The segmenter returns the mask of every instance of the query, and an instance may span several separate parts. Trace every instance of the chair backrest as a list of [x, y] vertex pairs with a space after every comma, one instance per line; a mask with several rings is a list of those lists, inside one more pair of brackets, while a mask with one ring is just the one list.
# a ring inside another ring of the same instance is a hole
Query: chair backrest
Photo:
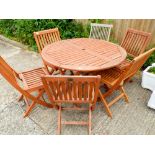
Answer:
[[16, 79], [13, 69], [9, 68], [8, 66], [2, 57], [0, 57], [0, 73], [10, 84], [24, 96], [30, 99], [31, 100], [32, 100], [40, 104], [45, 104], [44, 101], [40, 100], [33, 96], [22, 88], [17, 82]]
[[3, 65], [10, 75], [10, 77], [11, 75], [14, 79], [19, 78], [18, 73], [5, 61], [0, 55], [0, 64]]
[[39, 51], [41, 54], [42, 49], [47, 45], [57, 41], [60, 41], [61, 40], [60, 35], [58, 28], [55, 28], [51, 29], [41, 31], [35, 32], [34, 33], [34, 37]]
[[89, 38], [99, 39], [103, 39], [104, 40], [109, 41], [110, 33], [111, 33], [111, 29], [113, 26], [114, 25], [104, 24], [91, 23], [91, 28]]
[[131, 67], [128, 71], [125, 77], [125, 79], [126, 79], [132, 76], [140, 69], [150, 56], [155, 50], [155, 48], [153, 48], [140, 55], [132, 60], [132, 62], [133, 62]]
[[42, 77], [43, 84], [50, 101], [56, 103], [95, 103], [97, 99], [100, 81], [101, 77], [99, 76], [44, 76], [46, 77]]
[[151, 33], [149, 33], [133, 29], [128, 29], [124, 38], [122, 41], [121, 46], [122, 47], [125, 49], [130, 56], [135, 57], [143, 53], [149, 42], [151, 38]]

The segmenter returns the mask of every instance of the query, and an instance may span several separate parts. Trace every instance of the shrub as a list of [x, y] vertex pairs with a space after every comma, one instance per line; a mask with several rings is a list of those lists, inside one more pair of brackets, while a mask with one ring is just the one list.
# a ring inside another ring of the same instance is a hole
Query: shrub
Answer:
[[148, 71], [149, 72], [153, 74], [155, 74], [155, 67], [150, 67]]
[[87, 30], [81, 25], [83, 24], [78, 23], [71, 19], [65, 19], [61, 20], [55, 19], [54, 20], [50, 19], [28, 19], [24, 20], [12, 19], [7, 19], [5, 20], [0, 20], [0, 33], [10, 38], [23, 43], [30, 46], [32, 49], [36, 51], [37, 49], [35, 41], [33, 36], [33, 32], [51, 28], [58, 27], [60, 31], [61, 37], [63, 39], [71, 38], [75, 37], [88, 37], [88, 33], [86, 32]]
[[152, 65], [152, 63], [155, 63], [155, 53], [153, 53], [150, 57], [145, 63], [143, 66], [144, 69], [147, 67]]

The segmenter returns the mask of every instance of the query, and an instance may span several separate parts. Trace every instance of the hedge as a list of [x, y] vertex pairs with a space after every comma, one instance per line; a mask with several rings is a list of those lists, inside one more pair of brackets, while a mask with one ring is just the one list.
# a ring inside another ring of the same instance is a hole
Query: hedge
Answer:
[[55, 19], [54, 20], [50, 19], [20, 19], [22, 20], [16, 19], [6, 19], [4, 20], [0, 20], [0, 33], [6, 36], [7, 37], [23, 43], [24, 44], [29, 45], [33, 50], [37, 51], [37, 47], [33, 36], [33, 32], [42, 30], [47, 29], [58, 27], [61, 35], [61, 38], [64, 39], [76, 37], [88, 37], [88, 31], [82, 24], [78, 23], [71, 19], [65, 19], [61, 20]]

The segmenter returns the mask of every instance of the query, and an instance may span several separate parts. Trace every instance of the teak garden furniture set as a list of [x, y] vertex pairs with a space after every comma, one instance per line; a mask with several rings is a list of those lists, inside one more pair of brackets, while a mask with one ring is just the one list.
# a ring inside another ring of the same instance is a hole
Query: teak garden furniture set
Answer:
[[[19, 91], [21, 95], [19, 101], [23, 99], [26, 104], [26, 110], [24, 114], [24, 117], [28, 116], [36, 104], [40, 104], [47, 107], [57, 109], [58, 111], [58, 128], [57, 133], [61, 134], [61, 127], [63, 124], [68, 125], [74, 124], [75, 125], [84, 125], [88, 126], [88, 131], [91, 135], [91, 126], [92, 110], [95, 110], [95, 107], [98, 97], [103, 104], [108, 115], [112, 118], [112, 114], [110, 107], [118, 101], [119, 99], [124, 98], [126, 102], [129, 102], [128, 97], [123, 87], [125, 82], [128, 82], [138, 71], [153, 52], [155, 48], [144, 52], [151, 38], [152, 34], [132, 29], [128, 29], [126, 34], [120, 46], [109, 42], [109, 38], [112, 25], [98, 24], [91, 24], [90, 38], [81, 38], [61, 40], [60, 34], [58, 28], [51, 29], [38, 32], [34, 32], [34, 37], [39, 51], [42, 57], [44, 67], [31, 70], [19, 73], [9, 66], [1, 56], [0, 59], [0, 73], [13, 87]], [[88, 121], [62, 121], [62, 110], [86, 110], [89, 114]], [[111, 101], [107, 102], [107, 97], [111, 96], [116, 90], [119, 90], [120, 94]], [[72, 71], [75, 75], [64, 75], [66, 70]], [[47, 94], [49, 102], [45, 101], [43, 95], [45, 93]], [[106, 92], [102, 93], [100, 86], [105, 86]], [[57, 69], [60, 73], [60, 75], [53, 75]], [[38, 92], [37, 96], [32, 95], [32, 92]], [[22, 86], [18, 84], [20, 80], [22, 82]], [[66, 106], [72, 103], [72, 107]], [[87, 108], [82, 106], [83, 104], [87, 105]], [[127, 60], [127, 55], [131, 57]]]

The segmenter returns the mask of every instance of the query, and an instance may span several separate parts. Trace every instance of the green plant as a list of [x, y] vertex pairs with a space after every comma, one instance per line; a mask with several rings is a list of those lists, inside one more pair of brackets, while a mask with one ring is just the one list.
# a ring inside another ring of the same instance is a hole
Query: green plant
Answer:
[[[152, 63], [155, 63], [155, 52], [153, 52], [153, 53], [145, 63], [143, 66], [143, 70], [144, 69], [147, 67], [152, 65]], [[154, 47], [155, 47], [155, 44], [154, 44], [150, 46], [149, 46], [146, 51]]]
[[10, 38], [23, 43], [27, 45], [29, 45], [29, 47], [36, 51], [37, 49], [37, 47], [33, 36], [33, 32], [39, 31], [41, 30], [48, 29], [56, 27], [58, 27], [60, 31], [61, 37], [63, 39], [73, 38], [82, 37], [88, 37], [87, 29], [83, 27], [83, 25], [79, 23], [75, 22], [75, 20], [69, 19], [62, 19], [64, 20], [56, 19], [52, 20], [52, 19], [14, 19], [8, 19], [6, 20], [0, 20], [0, 33]]
[[155, 74], [155, 67], [150, 67], [148, 71], [149, 72]]
[[89, 19], [89, 22], [92, 23], [102, 23], [103, 19]]
[[149, 66], [153, 64], [151, 63], [155, 63], [155, 53], [153, 53], [145, 63], [143, 67], [144, 68], [148, 67]]

